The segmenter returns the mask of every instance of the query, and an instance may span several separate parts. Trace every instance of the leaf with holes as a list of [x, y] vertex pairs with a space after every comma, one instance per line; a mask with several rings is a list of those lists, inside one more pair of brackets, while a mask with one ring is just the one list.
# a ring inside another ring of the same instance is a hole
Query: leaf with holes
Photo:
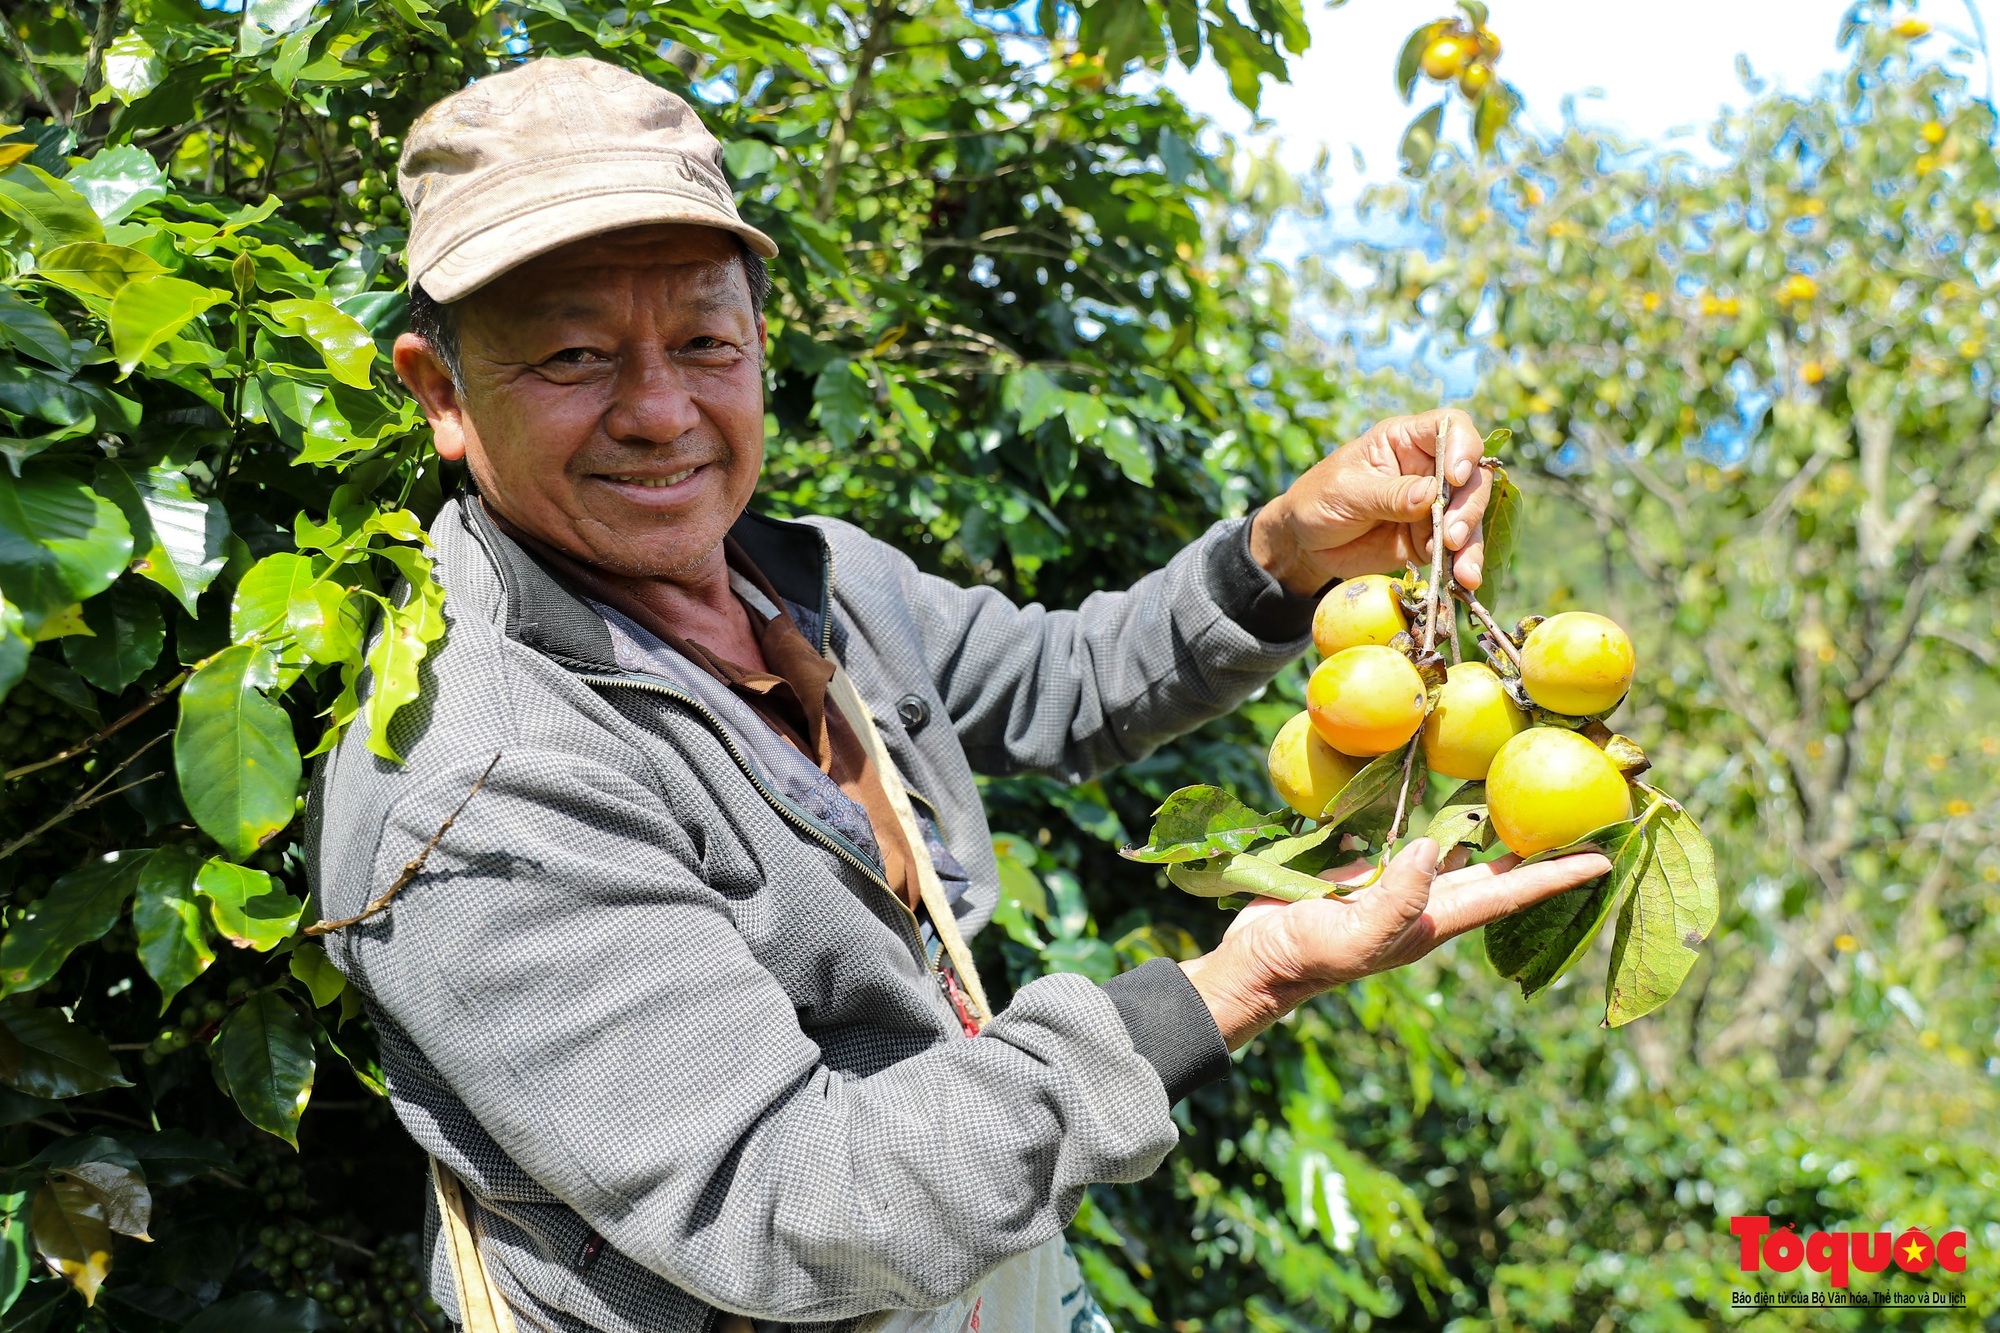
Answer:
[[1485, 786], [1483, 782], [1467, 782], [1450, 795], [1431, 820], [1425, 835], [1438, 842], [1441, 852], [1447, 852], [1455, 846], [1464, 845], [1480, 848], [1491, 846], [1492, 828], [1487, 809]]
[[265, 991], [250, 996], [227, 1017], [211, 1046], [211, 1058], [218, 1066], [228, 1092], [251, 1123], [297, 1148], [296, 1127], [310, 1097], [316, 1067], [312, 1031], [291, 1004], [276, 991]]

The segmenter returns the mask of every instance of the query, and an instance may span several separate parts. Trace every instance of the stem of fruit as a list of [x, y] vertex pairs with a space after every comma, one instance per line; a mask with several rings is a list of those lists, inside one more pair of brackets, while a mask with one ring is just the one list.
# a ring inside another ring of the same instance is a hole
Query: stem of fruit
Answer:
[[1469, 613], [1484, 627], [1488, 630], [1492, 639], [1509, 659], [1518, 673], [1521, 666], [1521, 657], [1511, 639], [1500, 627], [1491, 614], [1470, 591], [1460, 588], [1454, 588], [1454, 595], [1467, 606]]
[[[1426, 657], [1435, 652], [1442, 616], [1448, 614], [1453, 617], [1453, 637], [1456, 637], [1456, 606], [1451, 595], [1458, 590], [1450, 568], [1444, 536], [1444, 517], [1452, 489], [1446, 475], [1445, 451], [1440, 447], [1436, 460], [1437, 491], [1432, 504], [1431, 570], [1426, 591], [1426, 614], [1421, 646]], [[1406, 754], [1398, 793], [1397, 808], [1384, 844], [1383, 859], [1384, 864], [1405, 831], [1405, 823], [1413, 807], [1411, 797], [1419, 769], [1416, 758], [1422, 747], [1421, 737], [1412, 737]]]

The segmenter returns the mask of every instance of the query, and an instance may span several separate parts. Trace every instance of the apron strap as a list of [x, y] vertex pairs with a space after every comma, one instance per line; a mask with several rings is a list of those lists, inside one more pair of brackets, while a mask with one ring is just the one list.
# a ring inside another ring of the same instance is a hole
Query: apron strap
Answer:
[[837, 664], [829, 688], [841, 710], [848, 718], [879, 775], [906, 839], [917, 871], [921, 896], [931, 922], [983, 1026], [993, 1015], [966, 943], [959, 930], [916, 819], [905, 784], [876, 727], [874, 716], [843, 667]]
[[430, 1160], [431, 1178], [460, 1309], [458, 1319], [465, 1333], [516, 1333], [512, 1314], [490, 1276], [478, 1247], [463, 1184], [433, 1156]]

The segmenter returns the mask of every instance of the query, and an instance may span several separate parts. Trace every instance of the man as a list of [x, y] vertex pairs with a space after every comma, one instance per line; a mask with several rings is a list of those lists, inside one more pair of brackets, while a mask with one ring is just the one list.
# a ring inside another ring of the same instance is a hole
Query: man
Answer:
[[1072, 974], [1037, 979], [977, 1033], [981, 996], [960, 943], [991, 917], [999, 885], [973, 772], [1041, 771], [1081, 780], [1229, 710], [1303, 649], [1316, 589], [1426, 552], [1436, 450], [1457, 486], [1444, 526], [1459, 578], [1477, 585], [1485, 485], [1472, 423], [1452, 411], [1387, 422], [1336, 452], [1247, 522], [1222, 523], [1136, 587], [1057, 613], [946, 584], [847, 524], [773, 521], [748, 512], [762, 458], [763, 261], [776, 247], [735, 213], [715, 142], [683, 102], [595, 61], [541, 60], [478, 83], [435, 106], [408, 134], [404, 169], [413, 316], [394, 363], [427, 414], [441, 456], [466, 461], [477, 492], [447, 504], [432, 527], [450, 632], [394, 736], [405, 765], [375, 759], [351, 731], [316, 779], [309, 838], [323, 917], [358, 915], [491, 771], [418, 878], [381, 914], [335, 935], [332, 955], [370, 1004], [398, 1114], [439, 1166], [432, 1292], [471, 1328], [654, 1331], [759, 1326], [1033, 1329], [1069, 1324], [1080, 1287], [1059, 1237], [1089, 1183], [1143, 1178], [1176, 1142], [1171, 1102], [1229, 1070], [1228, 1052], [1318, 990], [1418, 958], [1441, 940], [1602, 873], [1598, 855], [1436, 873], [1437, 845], [1419, 839], [1352, 898], [1245, 909], [1214, 953], [1182, 965], [1157, 959], [1100, 987]]

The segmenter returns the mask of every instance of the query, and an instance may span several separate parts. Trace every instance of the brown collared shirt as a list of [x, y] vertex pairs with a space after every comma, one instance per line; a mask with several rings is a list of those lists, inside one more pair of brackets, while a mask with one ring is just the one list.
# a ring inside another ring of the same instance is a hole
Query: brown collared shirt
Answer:
[[632, 590], [627, 581], [584, 564], [525, 533], [487, 507], [488, 515], [513, 539], [537, 555], [577, 591], [618, 611], [733, 692], [785, 741], [815, 763], [865, 814], [884, 869], [884, 878], [913, 912], [921, 914], [921, 894], [912, 852], [880, 778], [849, 721], [827, 695], [835, 666], [807, 640], [774, 588], [733, 538], [725, 540], [724, 556], [730, 570], [746, 578], [778, 613], [768, 617], [746, 602], [743, 607], [758, 638], [766, 670], [749, 669], [682, 635]]

